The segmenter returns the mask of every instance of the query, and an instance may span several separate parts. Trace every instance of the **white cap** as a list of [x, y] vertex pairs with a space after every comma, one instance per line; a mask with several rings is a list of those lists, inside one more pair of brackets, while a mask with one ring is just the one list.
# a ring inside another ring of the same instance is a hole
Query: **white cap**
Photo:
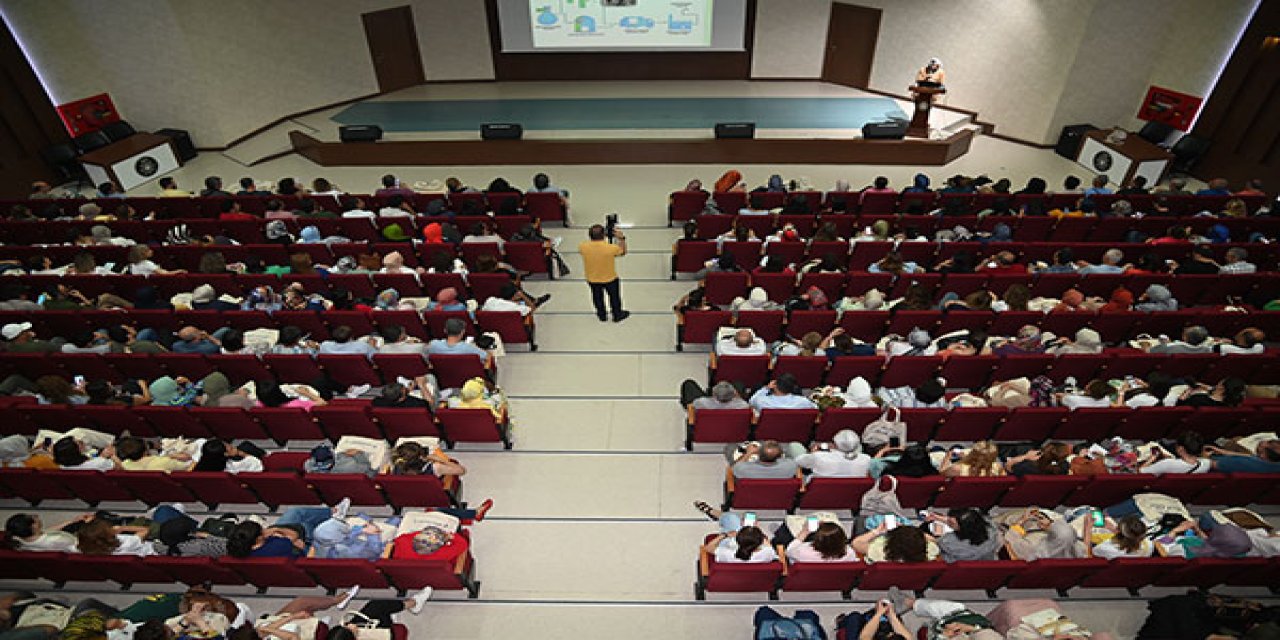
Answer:
[[29, 330], [34, 326], [29, 322], [24, 322], [22, 323], [14, 323], [6, 324], [0, 332], [5, 340], [13, 340], [19, 336], [22, 333]]

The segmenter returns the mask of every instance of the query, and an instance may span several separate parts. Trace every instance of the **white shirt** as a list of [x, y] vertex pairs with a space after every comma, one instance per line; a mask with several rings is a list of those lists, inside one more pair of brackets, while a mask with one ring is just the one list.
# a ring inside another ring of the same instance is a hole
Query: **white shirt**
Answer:
[[798, 466], [812, 470], [814, 477], [868, 477], [871, 459], [868, 455], [860, 453], [851, 459], [841, 452], [832, 450], [807, 453], [799, 456], [794, 460]]
[[119, 545], [112, 555], [124, 555], [147, 556], [157, 555], [152, 542], [143, 539], [137, 535], [133, 534], [117, 534], [117, 538]]
[[748, 356], [765, 355], [767, 352], [767, 347], [763, 340], [756, 337], [748, 347], [740, 347], [732, 340], [727, 340], [721, 341], [716, 344], [716, 350], [719, 355], [734, 356], [744, 355]]
[[1275, 536], [1269, 535], [1265, 529], [1247, 529], [1245, 530], [1253, 545], [1249, 552], [1245, 555], [1248, 557], [1271, 557], [1280, 555], [1280, 536]]
[[261, 460], [256, 457], [246, 455], [242, 460], [228, 460], [226, 470], [229, 473], [235, 474], [245, 472], [255, 473], [264, 471], [264, 466]]
[[765, 563], [777, 560], [777, 556], [773, 547], [768, 543], [764, 544], [754, 552], [748, 560], [742, 560], [736, 557], [738, 546], [735, 538], [727, 537], [717, 546], [714, 556], [716, 562], [725, 563]]
[[789, 559], [795, 562], [850, 562], [858, 560], [856, 553], [851, 547], [845, 546], [844, 555], [838, 558], [824, 558], [811, 544], [806, 541], [795, 539], [786, 547], [786, 554]]
[[110, 458], [102, 457], [91, 458], [85, 462], [78, 465], [70, 466], [60, 466], [64, 470], [87, 470], [110, 471], [115, 469], [115, 464]]
[[135, 263], [129, 265], [129, 272], [133, 275], [150, 275], [156, 272], [160, 267], [153, 261], [148, 259]]
[[414, 215], [404, 210], [393, 207], [383, 207], [378, 212], [378, 217], [384, 218], [397, 217], [411, 217]]
[[1130, 552], [1122, 550], [1114, 541], [1114, 539], [1109, 539], [1102, 543], [1098, 544], [1093, 547], [1093, 553], [1094, 557], [1108, 559], [1112, 559], [1124, 557], [1150, 557], [1153, 553], [1153, 545], [1151, 540], [1144, 538], [1138, 549], [1135, 551]]
[[363, 218], [366, 219], [371, 219], [377, 216], [374, 212], [366, 210], [354, 209], [342, 213], [342, 218], [351, 219]]
[[1071, 394], [1073, 395], [1067, 395], [1062, 398], [1062, 405], [1067, 407], [1073, 410], [1079, 408], [1103, 408], [1111, 406], [1112, 401], [1108, 396], [1100, 399], [1096, 399], [1089, 396]]
[[527, 316], [532, 311], [531, 308], [523, 304], [494, 296], [487, 299], [481, 309], [481, 311], [514, 311], [519, 313], [523, 316]]
[[1153, 475], [1172, 474], [1197, 474], [1208, 473], [1211, 469], [1211, 464], [1209, 460], [1203, 459], [1198, 459], [1197, 465], [1190, 464], [1179, 458], [1168, 458], [1154, 463], [1142, 469], [1140, 472]]
[[45, 531], [33, 541], [17, 539], [17, 549], [25, 551], [40, 551], [78, 553], [76, 537], [72, 534], [62, 531]]
[[1152, 407], [1161, 405], [1160, 399], [1148, 393], [1144, 393], [1132, 397], [1126, 400], [1124, 404], [1128, 407], [1134, 409], [1144, 407]]
[[1233, 344], [1224, 344], [1219, 346], [1219, 352], [1223, 354], [1257, 354], [1264, 353], [1265, 349], [1265, 345], [1260, 343], [1248, 348], [1244, 348]]

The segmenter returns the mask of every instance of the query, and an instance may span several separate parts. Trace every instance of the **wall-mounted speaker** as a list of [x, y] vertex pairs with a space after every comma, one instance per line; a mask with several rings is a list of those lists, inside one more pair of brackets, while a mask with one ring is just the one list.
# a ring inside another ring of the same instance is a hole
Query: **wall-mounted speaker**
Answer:
[[756, 126], [754, 122], [741, 122], [739, 123], [717, 123], [714, 128], [715, 138], [720, 139], [753, 139]]
[[482, 123], [481, 128], [481, 137], [485, 140], [517, 140], [522, 138], [523, 128], [521, 124], [517, 123]]
[[347, 125], [339, 127], [340, 140], [345, 143], [348, 142], [375, 142], [382, 138], [383, 132], [379, 125]]
[[890, 120], [881, 122], [867, 122], [862, 128], [863, 139], [902, 139], [905, 137], [908, 125], [907, 120]]

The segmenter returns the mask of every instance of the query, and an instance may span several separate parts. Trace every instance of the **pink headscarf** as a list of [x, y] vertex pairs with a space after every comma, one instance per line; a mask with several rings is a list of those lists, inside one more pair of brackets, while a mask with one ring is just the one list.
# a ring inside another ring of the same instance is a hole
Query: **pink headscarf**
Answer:
[[452, 287], [447, 287], [438, 291], [436, 298], [436, 303], [443, 305], [455, 303], [458, 297], [458, 293], [456, 289]]

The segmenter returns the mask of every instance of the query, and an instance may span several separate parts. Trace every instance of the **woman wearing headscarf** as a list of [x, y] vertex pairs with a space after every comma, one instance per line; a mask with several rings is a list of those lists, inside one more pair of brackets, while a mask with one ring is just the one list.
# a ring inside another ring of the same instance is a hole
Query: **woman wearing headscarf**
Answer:
[[996, 355], [1020, 355], [1044, 353], [1045, 347], [1042, 342], [1042, 337], [1039, 328], [1032, 325], [1025, 325], [1020, 329], [1015, 337], [1006, 341], [992, 349], [992, 353]]
[[1019, 560], [1030, 561], [1045, 558], [1081, 558], [1085, 556], [1084, 544], [1078, 537], [1073, 527], [1063, 518], [1052, 512], [1030, 508], [1005, 531], [1004, 539], [1012, 552]]
[[264, 233], [266, 240], [270, 243], [285, 244], [289, 244], [293, 242], [294, 238], [288, 230], [286, 223], [282, 220], [269, 220], [264, 228]]
[[755, 287], [751, 289], [747, 298], [738, 297], [733, 300], [731, 304], [731, 311], [737, 312], [750, 311], [768, 311], [781, 309], [782, 305], [769, 299], [767, 292], [761, 287]]
[[926, 175], [922, 173], [915, 174], [913, 181], [913, 185], [902, 190], [902, 193], [927, 193], [933, 191], [930, 187], [930, 178]]
[[1123, 287], [1118, 287], [1112, 293], [1108, 302], [1098, 309], [1101, 312], [1127, 312], [1132, 310], [1134, 299], [1133, 293]]
[[766, 191], [771, 192], [786, 193], [787, 190], [784, 182], [780, 175], [776, 174], [772, 174], [768, 179], [765, 189]]
[[1179, 309], [1178, 302], [1166, 286], [1158, 284], [1151, 284], [1133, 306], [1134, 311], [1150, 312], [1161, 311], [1175, 311]]
[[1085, 295], [1074, 287], [1064, 292], [1058, 304], [1051, 309], [1052, 313], [1073, 312], [1085, 312], [1092, 311], [1085, 304]]
[[409, 303], [401, 303], [399, 292], [393, 288], [388, 288], [378, 293], [374, 301], [374, 309], [384, 311], [407, 309], [412, 310], [415, 308]]
[[184, 377], [175, 378], [168, 376], [163, 376], [150, 383], [149, 390], [152, 399], [150, 403], [154, 406], [191, 406], [197, 404], [197, 400], [202, 391], [188, 379]]
[[863, 376], [858, 376], [851, 379], [845, 392], [842, 396], [845, 401], [844, 407], [849, 408], [878, 408], [879, 406], [873, 399], [872, 389], [868, 381]]
[[715, 182], [714, 189], [714, 193], [737, 192], [745, 192], [746, 189], [741, 172], [733, 169], [729, 169]]
[[414, 269], [405, 266], [405, 261], [403, 255], [397, 251], [392, 251], [382, 258], [383, 267], [378, 273], [396, 274], [403, 273], [415, 273]]
[[814, 442], [810, 447], [805, 447], [802, 443], [794, 442], [786, 445], [787, 456], [793, 458], [798, 466], [811, 471], [810, 477], [868, 477], [871, 458], [862, 451], [860, 438], [855, 431], [844, 429], [834, 435], [831, 444]]
[[1097, 354], [1102, 352], [1103, 346], [1099, 332], [1083, 326], [1076, 333], [1074, 339], [1065, 340], [1060, 344], [1047, 349], [1046, 352], [1054, 355], [1073, 354]]
[[466, 311], [467, 307], [465, 303], [461, 302], [458, 298], [458, 292], [456, 288], [450, 287], [446, 287], [437, 292], [435, 299], [427, 303], [426, 311]]
[[457, 396], [449, 399], [449, 408], [460, 408], [489, 409], [497, 419], [501, 419], [505, 416], [506, 410], [505, 402], [500, 395], [491, 393], [483, 379], [478, 377], [468, 380], [461, 388]]

